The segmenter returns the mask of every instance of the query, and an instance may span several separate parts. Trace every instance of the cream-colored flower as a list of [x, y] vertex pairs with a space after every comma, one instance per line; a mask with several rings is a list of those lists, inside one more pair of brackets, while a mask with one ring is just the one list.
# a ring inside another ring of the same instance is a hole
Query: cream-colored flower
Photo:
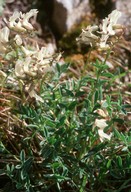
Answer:
[[24, 52], [25, 56], [31, 56], [36, 54], [38, 50], [36, 49], [35, 51], [29, 50], [23, 46], [21, 46], [22, 51]]
[[11, 17], [9, 19], [9, 27], [11, 28], [15, 28], [13, 27], [17, 24], [16, 20], [18, 20], [20, 16], [20, 12], [16, 11], [15, 11]]
[[25, 78], [25, 75], [23, 67], [23, 61], [21, 60], [17, 60], [15, 66], [15, 75], [20, 78]]
[[98, 42], [99, 37], [92, 33], [98, 30], [98, 26], [89, 26], [85, 29], [86, 30], [82, 29], [82, 33], [80, 35], [76, 40], [81, 43], [82, 43], [93, 46], [96, 45], [97, 40]]
[[120, 16], [121, 16], [121, 12], [117, 10], [113, 10], [115, 11], [112, 11], [112, 13], [108, 15], [108, 18], [103, 19], [102, 25], [100, 26], [102, 31], [101, 32], [101, 33], [108, 34], [110, 36], [115, 35], [115, 29], [114, 28], [117, 24], [117, 22]]
[[110, 15], [109, 13], [109, 16], [108, 16], [110, 20], [110, 23], [114, 24], [113, 25], [117, 24], [118, 19], [121, 17], [121, 12], [116, 9], [117, 10], [112, 11]]
[[31, 98], [35, 98], [37, 102], [38, 101], [39, 101], [43, 103], [44, 101], [40, 96], [39, 97], [33, 88], [30, 92], [29, 90], [29, 95]]
[[25, 58], [23, 69], [24, 69], [24, 73], [32, 77], [35, 77], [37, 74], [38, 67], [37, 69], [36, 64], [34, 64], [31, 57], [29, 56]]
[[99, 114], [101, 116], [105, 118], [108, 117], [108, 114], [107, 110], [98, 109], [95, 111], [93, 111]]
[[7, 43], [9, 41], [9, 37], [10, 31], [8, 27], [5, 27], [1, 29], [0, 32], [0, 42], [3, 43]]
[[37, 9], [33, 9], [31, 10], [27, 13], [23, 14], [21, 12], [15, 11], [13, 15], [9, 18], [9, 22], [8, 24], [9, 28], [13, 29], [14, 31], [21, 32], [26, 32], [28, 30], [32, 30], [34, 29], [32, 25], [29, 23], [29, 19], [33, 16], [36, 16], [38, 12]]
[[104, 42], [100, 42], [99, 45], [99, 50], [101, 50], [105, 51], [110, 49], [110, 47], [107, 43], [106, 45], [106, 42], [102, 41]]
[[38, 60], [38, 61], [42, 62], [44, 62], [42, 61], [47, 59], [48, 60], [47, 63], [49, 63], [49, 60], [50, 56], [51, 56], [48, 51], [46, 47], [42, 47], [37, 53], [37, 56], [36, 56]]
[[[100, 25], [100, 27], [102, 31], [103, 34], [107, 34], [108, 32], [107, 27], [109, 23], [109, 19], [107, 18], [103, 19], [103, 21], [102, 25]], [[100, 31], [100, 33], [101, 33], [101, 32]]]
[[109, 125], [107, 124], [105, 119], [96, 119], [94, 125], [94, 127], [98, 127], [98, 133], [101, 141], [102, 143], [104, 139], [106, 139], [110, 140], [111, 136], [111, 134], [109, 135], [103, 132], [105, 131], [102, 130], [105, 130], [103, 129]]
[[7, 44], [9, 40], [9, 36], [10, 30], [7, 28], [9, 27], [5, 27], [1, 29], [0, 32], [0, 51], [1, 53], [5, 53], [7, 49]]
[[103, 129], [109, 125], [107, 124], [105, 119], [96, 119], [94, 125], [95, 126], [96, 126], [101, 129]]
[[22, 23], [25, 29], [26, 28], [28, 30], [33, 30], [34, 29], [32, 25], [29, 23], [29, 19], [33, 16], [36, 16], [38, 12], [37, 9], [33, 9], [28, 12], [29, 13], [23, 14], [21, 15], [22, 19]]
[[22, 44], [22, 40], [20, 36], [20, 35], [17, 34], [14, 39], [17, 45], [20, 46]]
[[19, 32], [26, 32], [26, 30], [22, 25], [21, 21], [18, 22], [18, 24], [17, 22], [13, 28], [14, 31]]
[[110, 140], [112, 135], [112, 134], [109, 135], [103, 132], [103, 130], [99, 129], [98, 132], [100, 139], [101, 142], [105, 141], [103, 140], [106, 139]]

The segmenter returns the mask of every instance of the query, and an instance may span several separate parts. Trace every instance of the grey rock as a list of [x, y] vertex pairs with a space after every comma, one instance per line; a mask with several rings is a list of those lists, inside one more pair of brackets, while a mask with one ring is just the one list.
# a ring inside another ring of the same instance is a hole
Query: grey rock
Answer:
[[120, 23], [125, 26], [127, 27], [126, 33], [127, 35], [131, 34], [131, 1], [127, 0], [122, 1], [124, 0], [117, 0], [116, 3], [116, 9], [117, 9], [122, 12], [122, 15], [120, 19], [119, 18], [119, 23]]
[[82, 17], [87, 14], [90, 10], [89, 4], [89, 0], [54, 0], [54, 7], [52, 17], [52, 22], [54, 26], [56, 31], [61, 35], [67, 31], [70, 30], [73, 25], [81, 21]]

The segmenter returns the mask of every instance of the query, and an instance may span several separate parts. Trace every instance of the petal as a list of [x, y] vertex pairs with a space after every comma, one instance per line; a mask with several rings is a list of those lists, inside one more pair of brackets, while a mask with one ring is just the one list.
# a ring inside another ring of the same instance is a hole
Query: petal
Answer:
[[103, 130], [98, 130], [98, 133], [100, 137], [101, 142], [102, 141], [105, 139], [106, 139], [110, 140], [112, 135], [111, 134], [109, 135], [103, 132]]
[[8, 41], [10, 31], [8, 27], [5, 27], [1, 29], [0, 32], [0, 42], [5, 43], [9, 42]]
[[22, 23], [23, 27], [27, 29], [28, 30], [33, 30], [34, 29], [32, 25], [26, 20], [25, 19]]
[[34, 89], [30, 91], [29, 90], [29, 95], [31, 98], [35, 98], [37, 102], [38, 101], [39, 101], [43, 103], [45, 101], [39, 96], [38, 96]]
[[17, 60], [15, 67], [15, 72], [16, 76], [21, 77], [19, 78], [24, 78], [25, 76], [25, 74], [23, 68], [23, 61], [19, 60]]
[[118, 20], [121, 16], [121, 12], [116, 9], [117, 10], [115, 10], [111, 12], [113, 13], [109, 14], [108, 18], [109, 16], [110, 21], [113, 25], [117, 23]]
[[14, 39], [15, 40], [17, 45], [20, 46], [22, 44], [22, 40], [20, 36], [20, 35], [17, 34]]
[[107, 124], [105, 119], [96, 119], [94, 125], [103, 130], [104, 128], [108, 126], [108, 124]]

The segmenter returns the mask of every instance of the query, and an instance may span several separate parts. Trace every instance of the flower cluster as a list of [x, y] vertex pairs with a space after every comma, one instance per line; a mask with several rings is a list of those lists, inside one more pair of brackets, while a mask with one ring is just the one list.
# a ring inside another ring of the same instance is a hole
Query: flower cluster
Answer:
[[22, 79], [25, 79], [29, 77], [34, 79], [42, 76], [47, 72], [52, 70], [51, 64], [55, 63], [53, 62], [58, 62], [61, 56], [61, 54], [60, 54], [57, 56], [52, 56], [46, 48], [47, 47], [41, 47], [43, 48], [39, 49], [38, 45], [34, 51], [32, 51], [27, 49], [23, 46], [21, 46], [21, 48], [25, 56], [24, 60], [24, 62], [22, 57], [22, 59], [18, 59], [16, 62], [15, 68], [15, 72], [16, 76]]
[[33, 32], [34, 32], [34, 28], [30, 22], [29, 21], [31, 17], [36, 17], [36, 16], [38, 12], [36, 9], [32, 9], [27, 13], [22, 13], [17, 11], [10, 17], [8, 22], [5, 18], [4, 20], [6, 24], [6, 26], [1, 29], [0, 32], [0, 55], [4, 56], [9, 54], [13, 57], [14, 57], [12, 62], [13, 62], [14, 69], [12, 77], [15, 79], [13, 80], [19, 81], [22, 83], [23, 87], [26, 87], [26, 92], [27, 90], [31, 98], [35, 96], [36, 100], [42, 101], [42, 99], [37, 95], [35, 91], [37, 82], [44, 77], [47, 72], [52, 70], [53, 69], [52, 65], [53, 65], [60, 60], [61, 54], [52, 55], [46, 47], [41, 47], [40, 49], [37, 43], [35, 47], [33, 47], [25, 45], [25, 40], [22, 39], [31, 35], [29, 34]]
[[35, 17], [36, 16], [38, 12], [37, 9], [33, 9], [31, 10], [27, 13], [23, 13], [23, 15], [21, 12], [15, 11], [13, 15], [9, 18], [8, 27], [13, 30], [17, 32], [24, 33], [28, 32], [26, 31], [30, 31], [34, 30], [34, 28], [30, 22], [29, 23], [29, 19], [33, 16]]
[[[14, 39], [16, 44], [20, 46], [22, 44], [22, 40], [20, 35], [27, 34], [33, 31], [34, 29], [32, 25], [32, 24], [29, 23], [29, 19], [32, 17], [37, 15], [38, 11], [35, 9], [33, 9], [28, 12], [29, 13], [22, 14], [21, 12], [15, 11], [13, 15], [9, 18], [9, 21], [7, 21], [4, 17], [4, 20], [7, 26], [3, 27], [0, 31], [0, 54], [6, 53], [10, 51], [9, 50], [13, 49], [12, 48], [10, 42], [9, 44], [10, 39], [9, 39], [11, 31], [14, 31], [18, 33], [13, 37], [11, 38]], [[9, 49], [10, 48], [12, 49]]]
[[80, 35], [76, 40], [81, 43], [89, 45], [93, 47], [97, 47], [101, 50], [107, 50], [111, 48], [111, 41], [109, 45], [109, 38], [112, 36], [119, 35], [123, 33], [123, 26], [119, 24], [117, 24], [117, 22], [120, 16], [121, 16], [121, 12], [117, 10], [113, 10], [111, 14], [109, 14], [107, 18], [103, 19], [102, 24], [99, 26], [88, 26], [85, 30], [83, 29], [81, 34]]

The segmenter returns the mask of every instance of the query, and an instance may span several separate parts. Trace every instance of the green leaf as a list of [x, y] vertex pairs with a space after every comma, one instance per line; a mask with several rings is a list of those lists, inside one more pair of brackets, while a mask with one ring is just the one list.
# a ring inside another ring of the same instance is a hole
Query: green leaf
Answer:
[[25, 151], [23, 149], [20, 154], [20, 159], [23, 163], [25, 160]]
[[94, 96], [94, 103], [95, 105], [99, 97], [99, 93], [98, 90], [96, 90]]
[[101, 75], [105, 77], [112, 78], [114, 77], [114, 74], [107, 72], [103, 72]]
[[69, 96], [74, 97], [74, 93], [72, 91], [65, 88], [63, 89], [62, 90], [62, 95], [65, 96]]
[[67, 116], [62, 116], [59, 121], [59, 124], [62, 125], [64, 124], [66, 117]]
[[119, 133], [119, 131], [115, 129], [114, 128], [114, 132], [117, 138], [124, 142], [126, 145], [127, 141], [126, 137], [123, 133]]
[[117, 158], [117, 159], [119, 167], [122, 168], [122, 159], [119, 155]]
[[57, 71], [58, 71], [60, 77], [61, 74], [66, 72], [69, 66], [69, 63], [62, 64], [62, 65], [57, 63], [56, 66]]
[[80, 91], [76, 92], [75, 96], [78, 97], [80, 97], [84, 95], [85, 93], [85, 91]]
[[77, 101], [73, 101], [68, 107], [69, 110], [73, 110], [76, 106], [77, 105]]
[[121, 135], [117, 129], [114, 129], [115, 136], [120, 139], [121, 137]]
[[9, 164], [6, 165], [6, 169], [9, 173], [11, 170]]
[[33, 158], [31, 157], [29, 158], [24, 162], [23, 166], [23, 170], [27, 172], [29, 171], [31, 167], [33, 162]]
[[112, 159], [108, 160], [107, 165], [106, 166], [108, 170], [111, 165], [111, 160]]

